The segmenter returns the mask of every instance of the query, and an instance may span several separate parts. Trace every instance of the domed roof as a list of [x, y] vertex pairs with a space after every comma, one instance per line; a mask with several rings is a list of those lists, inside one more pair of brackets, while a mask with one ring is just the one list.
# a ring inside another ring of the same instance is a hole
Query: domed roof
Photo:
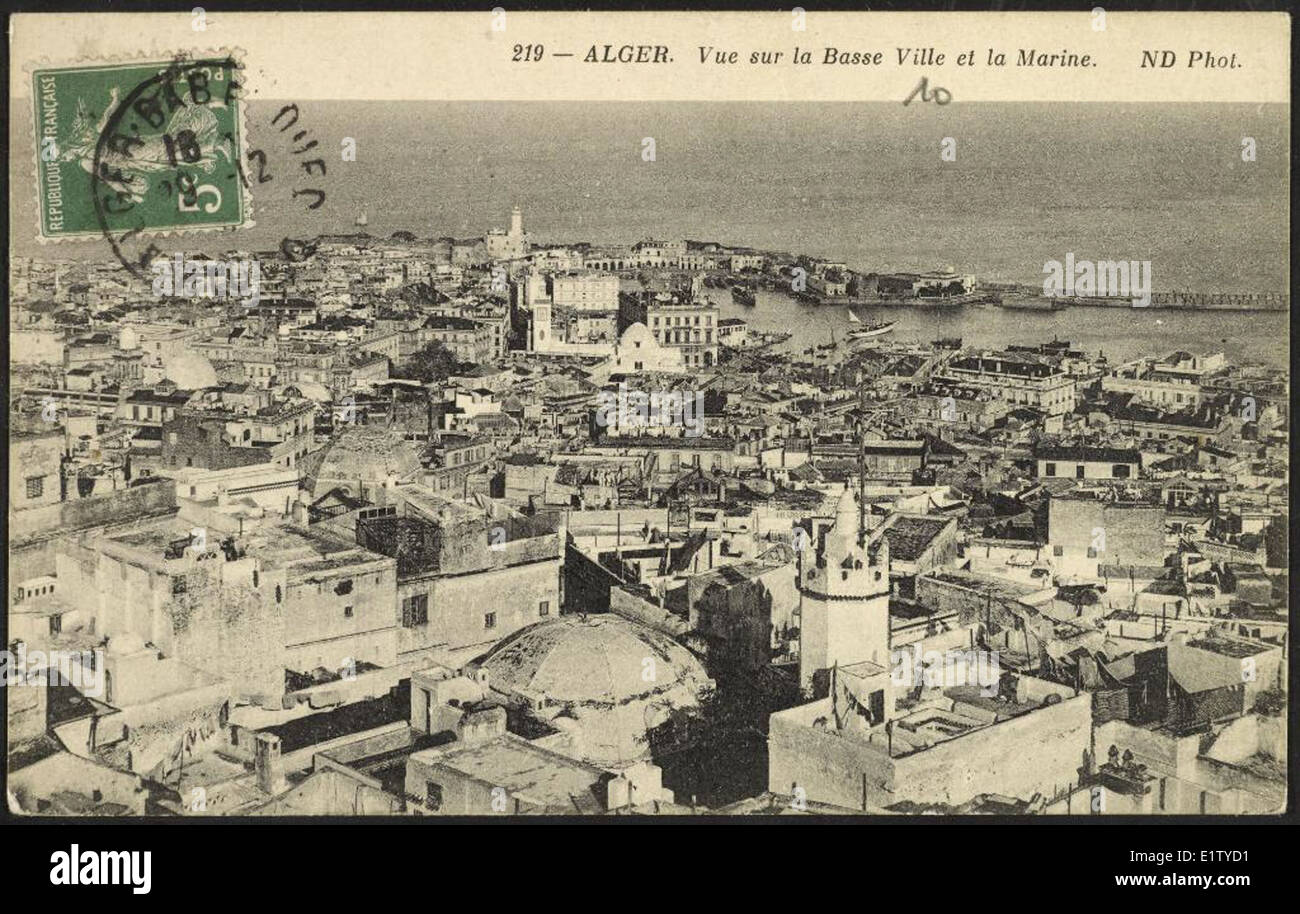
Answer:
[[421, 447], [415, 443], [407, 440], [401, 428], [378, 425], [355, 425], [347, 428], [330, 443], [317, 473], [317, 479], [379, 482], [383, 482], [391, 476], [403, 479], [420, 469]]
[[567, 616], [534, 624], [507, 637], [487, 654], [481, 664], [489, 675], [489, 687], [501, 692], [538, 692], [557, 702], [581, 704], [619, 704], [635, 698], [673, 691], [683, 686], [695, 694], [710, 683], [706, 673], [694, 656], [669, 636], [614, 615], [604, 614], [585, 617]]
[[634, 322], [627, 327], [621, 336], [619, 341], [621, 345], [625, 346], [629, 344], [633, 344], [638, 341], [646, 342], [653, 341], [657, 343], [654, 335], [644, 323], [640, 322]]
[[172, 381], [181, 389], [194, 390], [215, 386], [219, 383], [215, 370], [208, 359], [196, 353], [186, 352], [164, 359], [163, 374], [165, 378]]

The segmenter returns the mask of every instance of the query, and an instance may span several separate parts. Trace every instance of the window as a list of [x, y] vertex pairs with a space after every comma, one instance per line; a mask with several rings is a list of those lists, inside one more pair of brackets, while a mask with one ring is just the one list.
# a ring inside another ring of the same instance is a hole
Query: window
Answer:
[[339, 581], [334, 588], [336, 595], [346, 595], [351, 593], [353, 588], [353, 583], [351, 579]]
[[1095, 559], [1097, 556], [1097, 551], [1095, 547], [1087, 547], [1087, 558], [1091, 559]]
[[1126, 464], [1117, 464], [1112, 467], [1112, 477], [1115, 478], [1125, 479], [1130, 477], [1130, 467]]
[[426, 781], [426, 795], [425, 802], [426, 808], [435, 811], [440, 810], [443, 802], [442, 786], [432, 781]]
[[173, 595], [185, 594], [187, 590], [187, 582], [184, 576], [177, 576], [172, 579], [172, 591]]
[[344, 618], [352, 618], [354, 614], [353, 610], [353, 606], [349, 605], [344, 607]]
[[408, 628], [428, 623], [428, 594], [419, 594], [403, 599], [402, 604], [402, 626]]
[[1054, 477], [1056, 474], [1056, 464], [1053, 462], [1049, 462], [1045, 464], [1045, 470], [1044, 475], [1048, 477]]
[[1058, 545], [1053, 547], [1053, 553], [1054, 557], [1062, 557], [1064, 553], [1063, 550], [1063, 546]]
[[43, 496], [44, 476], [26, 477], [26, 497], [30, 499], [38, 498]]
[[1076, 466], [1076, 477], [1081, 479], [1085, 477], [1085, 465], [1080, 464]]
[[549, 615], [549, 601], [539, 601], [539, 616], [545, 616]]
[[496, 613], [486, 613], [484, 619], [485, 629], [493, 629], [496, 625]]

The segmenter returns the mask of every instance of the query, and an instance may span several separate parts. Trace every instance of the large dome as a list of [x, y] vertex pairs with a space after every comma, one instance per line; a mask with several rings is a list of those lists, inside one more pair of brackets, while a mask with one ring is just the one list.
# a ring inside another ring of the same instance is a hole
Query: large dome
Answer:
[[421, 469], [421, 446], [406, 440], [402, 428], [380, 425], [354, 425], [348, 427], [329, 444], [316, 475], [316, 479], [330, 481], [385, 483], [392, 475], [401, 481]]
[[191, 352], [184, 352], [164, 359], [163, 374], [165, 378], [175, 383], [179, 388], [189, 390], [198, 390], [215, 386], [219, 383], [214, 367], [208, 359], [201, 355]]
[[604, 614], [585, 617], [567, 616], [535, 624], [508, 637], [487, 654], [480, 666], [488, 671], [490, 687], [499, 692], [533, 693], [564, 704], [621, 704], [633, 699], [663, 694], [684, 687], [695, 694], [709, 683], [706, 673], [694, 656], [669, 636], [614, 615]]

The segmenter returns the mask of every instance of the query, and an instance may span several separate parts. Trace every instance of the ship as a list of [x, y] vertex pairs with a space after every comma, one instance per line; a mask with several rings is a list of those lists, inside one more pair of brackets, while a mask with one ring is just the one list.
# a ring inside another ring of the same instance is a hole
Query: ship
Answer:
[[848, 314], [850, 322], [856, 326], [848, 332], [848, 338], [853, 340], [877, 337], [892, 331], [898, 321], [888, 321], [864, 324], [853, 311], [849, 309]]
[[1021, 310], [1056, 311], [1065, 309], [1070, 304], [1066, 299], [1053, 296], [1017, 294], [1013, 295], [1004, 295], [1000, 302], [1000, 307]]
[[355, 221], [355, 225], [359, 227], [364, 227], [368, 225], [368, 219], [366, 211], [362, 211]]
[[756, 297], [754, 291], [746, 286], [738, 285], [734, 285], [731, 290], [733, 300], [743, 305], [753, 307], [756, 303]]

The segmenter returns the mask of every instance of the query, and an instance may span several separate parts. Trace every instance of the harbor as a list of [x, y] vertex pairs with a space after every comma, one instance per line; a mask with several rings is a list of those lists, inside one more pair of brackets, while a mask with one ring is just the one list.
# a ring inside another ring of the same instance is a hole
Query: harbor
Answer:
[[[1078, 347], [1090, 352], [1104, 351], [1110, 359], [1126, 360], [1178, 349], [1200, 349], [1210, 340], [1235, 361], [1283, 368], [1289, 364], [1288, 313], [1276, 311], [1251, 312], [1247, 321], [1237, 312], [1218, 310], [1162, 310], [1085, 306], [1070, 307], [1062, 310], [1023, 310], [980, 305], [952, 308], [916, 308], [853, 304], [856, 314], [865, 321], [896, 320], [888, 341], [928, 343], [934, 340], [961, 337], [965, 345], [993, 349], [1010, 344], [1028, 344], [1055, 337], [1072, 340]], [[716, 296], [722, 318], [744, 319], [751, 334], [757, 331], [789, 332], [791, 337], [773, 348], [794, 353], [827, 343], [832, 326], [841, 340], [851, 327], [842, 310], [796, 300], [790, 295], [760, 287], [753, 307], [740, 306], [728, 296]]]

